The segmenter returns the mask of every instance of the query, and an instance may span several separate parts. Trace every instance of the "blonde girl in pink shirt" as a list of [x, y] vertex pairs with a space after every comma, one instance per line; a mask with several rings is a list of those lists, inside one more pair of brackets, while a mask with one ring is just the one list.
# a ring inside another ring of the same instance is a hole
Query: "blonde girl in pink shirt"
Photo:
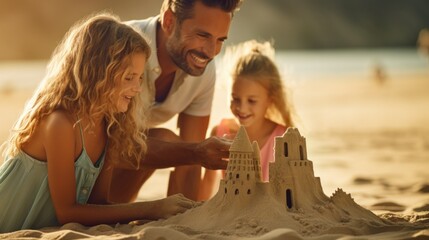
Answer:
[[[291, 115], [291, 107], [286, 97], [285, 88], [274, 59], [274, 49], [269, 42], [259, 42], [252, 40], [226, 49], [224, 61], [233, 61], [233, 64], [224, 64], [231, 67], [230, 76], [232, 81], [231, 94], [230, 109], [235, 118], [231, 119], [224, 119], [216, 126], [212, 129], [212, 135], [221, 136], [234, 136], [241, 124], [245, 127], [251, 141], [256, 141], [260, 147], [262, 175], [263, 181], [268, 181], [269, 177], [269, 162], [274, 162], [273, 150], [275, 137], [283, 134], [288, 127], [294, 126]], [[200, 199], [207, 199], [216, 191], [215, 187], [219, 180], [221, 171], [217, 171], [207, 170], [204, 176]]]

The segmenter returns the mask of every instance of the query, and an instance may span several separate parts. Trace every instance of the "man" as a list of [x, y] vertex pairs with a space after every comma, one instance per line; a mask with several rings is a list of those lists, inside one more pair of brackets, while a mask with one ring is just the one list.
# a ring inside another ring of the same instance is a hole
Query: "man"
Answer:
[[[144, 20], [130, 21], [130, 24], [140, 29], [149, 40], [152, 50], [152, 54], [146, 65], [144, 81], [146, 91], [143, 95], [149, 96], [152, 103], [149, 121], [151, 128], [167, 121], [178, 114], [178, 120], [179, 136], [165, 129], [151, 129], [148, 137], [177, 142], [200, 142], [205, 139], [209, 121], [215, 81], [215, 68], [213, 59], [220, 51], [223, 43], [227, 38], [228, 33], [233, 14], [242, 0], [164, 0], [159, 16], [149, 18]], [[135, 199], [141, 186], [150, 176], [155, 169], [146, 167], [137, 171], [118, 169], [113, 171], [110, 195], [110, 199], [115, 202], [128, 202]], [[168, 195], [182, 193], [190, 199], [197, 200], [201, 178], [201, 167], [197, 165], [178, 166], [170, 177]], [[161, 154], [169, 155], [168, 151]]]

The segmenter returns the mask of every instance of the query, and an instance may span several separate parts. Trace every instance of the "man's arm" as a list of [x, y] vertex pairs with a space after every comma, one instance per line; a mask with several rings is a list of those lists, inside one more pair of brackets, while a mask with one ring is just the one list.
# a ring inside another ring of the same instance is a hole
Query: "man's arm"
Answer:
[[157, 138], [149, 137], [147, 140], [148, 149], [145, 157], [141, 159], [140, 170], [130, 169], [114, 168], [110, 174], [106, 176], [106, 180], [100, 173], [100, 178], [105, 180], [101, 181], [97, 180], [96, 186], [94, 186], [94, 195], [91, 199], [91, 203], [98, 202], [96, 203], [104, 202], [125, 203], [134, 201], [142, 184], [149, 178], [155, 169], [187, 165], [200, 165], [210, 169], [226, 169], [228, 161], [222, 160], [228, 157], [229, 153], [228, 151], [232, 142], [228, 140], [214, 137], [205, 140], [199, 143], [171, 142], [162, 141]]
[[226, 169], [228, 162], [224, 160], [229, 157], [229, 148], [231, 145], [231, 141], [226, 139], [215, 137], [211, 137], [199, 143], [173, 142], [168, 142], [149, 137], [147, 140], [148, 150], [144, 159], [142, 159], [141, 164], [143, 166], [156, 169], [161, 168], [165, 168], [188, 165], [199, 165], [209, 169]]
[[[186, 166], [180, 166], [175, 168], [174, 172], [171, 173], [170, 178], [168, 192], [167, 194], [170, 195], [178, 193], [182, 193], [184, 196], [193, 200], [198, 200], [198, 194], [200, 186], [201, 178], [201, 167], [197, 165], [188, 165]], [[205, 139], [205, 136], [208, 125], [209, 120], [209, 116], [200, 117], [194, 116], [189, 115], [184, 113], [180, 113], [178, 117], [178, 126], [180, 130], [180, 134], [179, 135], [182, 141], [187, 142], [199, 142]]]

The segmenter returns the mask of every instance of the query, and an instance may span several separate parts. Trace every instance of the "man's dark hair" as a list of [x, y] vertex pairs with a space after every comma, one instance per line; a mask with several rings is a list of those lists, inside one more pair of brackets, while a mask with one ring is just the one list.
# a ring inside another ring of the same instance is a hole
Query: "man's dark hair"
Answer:
[[194, 11], [193, 13], [195, 2], [199, 1], [206, 6], [211, 7], [218, 8], [233, 15], [239, 8], [243, 0], [164, 0], [161, 9], [161, 15], [163, 15], [167, 9], [171, 9], [171, 10], [175, 15], [179, 24], [185, 20], [193, 17]]

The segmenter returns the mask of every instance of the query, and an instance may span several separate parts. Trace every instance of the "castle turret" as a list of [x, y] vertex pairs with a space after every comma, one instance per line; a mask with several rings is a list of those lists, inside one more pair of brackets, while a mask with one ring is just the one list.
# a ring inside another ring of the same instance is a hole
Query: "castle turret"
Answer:
[[327, 196], [323, 194], [323, 192], [321, 188], [320, 179], [314, 176], [313, 167], [313, 163], [307, 159], [306, 141], [296, 128], [288, 128], [286, 132], [281, 136], [275, 138], [275, 162], [270, 164], [270, 181], [273, 191], [280, 202], [284, 202], [287, 209], [294, 209], [307, 207], [322, 200], [326, 200]]
[[256, 142], [252, 145], [249, 140], [248, 136], [243, 126], [241, 126], [238, 131], [236, 136], [230, 148], [230, 157], [227, 169], [223, 181], [224, 193], [228, 195], [251, 195], [254, 191], [256, 181], [257, 182], [261, 182], [261, 171], [260, 164], [259, 147]]

